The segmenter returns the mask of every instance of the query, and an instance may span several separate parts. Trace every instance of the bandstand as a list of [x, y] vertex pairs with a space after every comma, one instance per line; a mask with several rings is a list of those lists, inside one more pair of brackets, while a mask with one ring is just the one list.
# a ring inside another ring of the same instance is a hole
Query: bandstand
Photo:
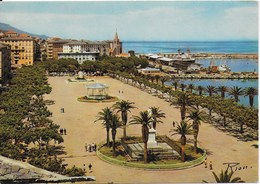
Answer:
[[86, 86], [87, 90], [87, 98], [91, 99], [95, 99], [99, 100], [101, 99], [105, 99], [107, 98], [108, 86], [105, 85], [100, 83], [94, 83], [96, 84], [91, 84]]

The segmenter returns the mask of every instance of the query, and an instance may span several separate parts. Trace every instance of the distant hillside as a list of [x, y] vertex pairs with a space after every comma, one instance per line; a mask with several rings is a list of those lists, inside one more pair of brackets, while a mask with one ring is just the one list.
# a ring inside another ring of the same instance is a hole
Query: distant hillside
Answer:
[[0, 22], [0, 30], [12, 30], [20, 34], [27, 34], [31, 36], [38, 37], [40, 37], [42, 39], [46, 39], [49, 37], [45, 35], [39, 35], [26, 32], [18, 29], [7, 24], [3, 23]]

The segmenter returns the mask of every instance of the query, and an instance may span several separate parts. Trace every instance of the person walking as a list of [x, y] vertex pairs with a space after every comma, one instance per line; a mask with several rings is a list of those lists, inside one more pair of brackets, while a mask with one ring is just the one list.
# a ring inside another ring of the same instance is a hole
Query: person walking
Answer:
[[89, 143], [88, 147], [88, 151], [91, 152], [91, 145]]
[[87, 165], [83, 164], [83, 170], [86, 174], [86, 166]]
[[88, 166], [89, 167], [89, 171], [91, 171], [92, 167], [92, 164], [90, 162]]
[[212, 162], [211, 160], [209, 164], [210, 170], [212, 170], [213, 169]]
[[66, 129], [64, 127], [63, 132], [64, 130], [64, 135], [66, 135]]
[[95, 143], [94, 146], [94, 151], [96, 152], [97, 145]]
[[63, 129], [61, 127], [60, 132], [60, 134], [63, 135]]

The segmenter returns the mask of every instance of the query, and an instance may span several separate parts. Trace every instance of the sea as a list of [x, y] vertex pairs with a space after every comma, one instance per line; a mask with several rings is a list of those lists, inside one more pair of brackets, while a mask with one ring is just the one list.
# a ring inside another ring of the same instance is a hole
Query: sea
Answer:
[[[135, 51], [135, 53], [143, 54], [156, 53], [176, 53], [179, 48], [182, 52], [186, 52], [187, 49], [190, 49], [191, 53], [230, 53], [253, 54], [258, 53], [258, 41], [208, 41], [204, 42], [198, 41], [199, 42], [191, 41], [133, 41], [124, 41], [123, 44], [123, 51], [127, 52], [131, 50]], [[258, 60], [254, 59], [197, 59], [195, 63], [201, 64], [205, 68], [209, 66], [213, 63], [216, 65], [225, 64], [230, 67], [232, 72], [258, 72], [259, 70]], [[243, 88], [250, 87], [254, 87], [258, 88], [258, 80], [253, 79], [251, 80], [216, 80], [218, 79], [197, 80], [193, 79], [193, 80], [186, 79], [184, 80], [180, 80], [180, 83], [191, 84], [191, 83], [196, 86], [201, 85], [205, 87], [209, 85], [218, 86], [222, 85], [230, 87], [234, 86], [238, 86]], [[241, 96], [239, 103], [249, 107], [249, 101], [248, 97]], [[258, 96], [254, 96], [254, 107], [258, 108]], [[167, 85], [171, 85], [171, 81], [168, 81]]]

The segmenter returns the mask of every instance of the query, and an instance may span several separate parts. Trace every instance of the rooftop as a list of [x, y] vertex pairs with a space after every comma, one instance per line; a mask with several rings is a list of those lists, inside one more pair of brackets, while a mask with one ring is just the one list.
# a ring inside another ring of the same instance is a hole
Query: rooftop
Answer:
[[94, 83], [96, 84], [91, 84], [86, 86], [87, 89], [104, 89], [109, 87], [105, 85], [100, 83]]

